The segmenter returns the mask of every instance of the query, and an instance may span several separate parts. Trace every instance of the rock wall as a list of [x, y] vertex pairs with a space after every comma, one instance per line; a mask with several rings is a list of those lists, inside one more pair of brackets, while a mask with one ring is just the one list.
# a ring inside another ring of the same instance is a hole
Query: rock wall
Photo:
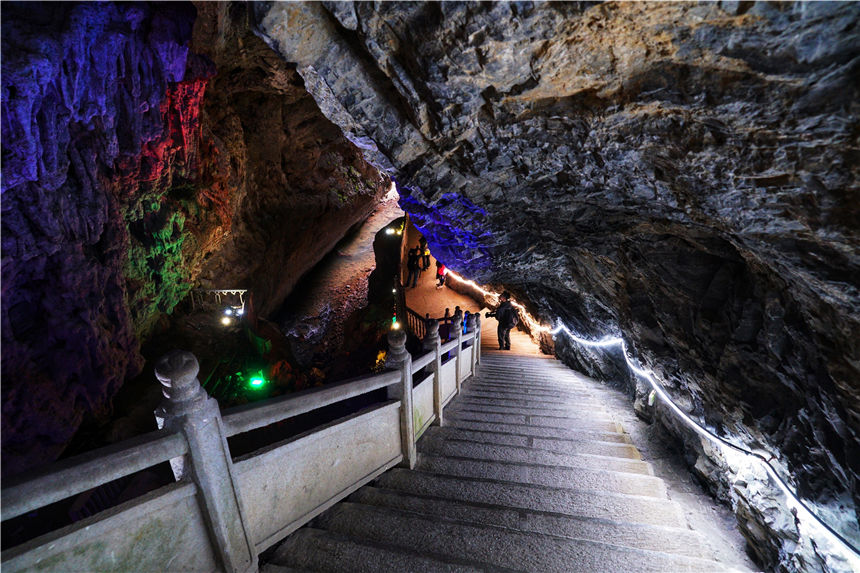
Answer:
[[278, 308], [298, 280], [331, 249], [350, 228], [367, 217], [389, 184], [319, 110], [293, 68], [278, 57], [250, 30], [244, 5], [220, 3], [98, 3], [6, 3], [2, 11], [3, 176], [2, 181], [2, 425], [4, 477], [56, 458], [85, 418], [109, 415], [112, 395], [144, 366], [139, 345], [159, 333], [191, 288], [250, 288], [256, 312], [263, 316]]
[[[456, 270], [479, 281], [503, 284], [529, 301], [547, 321], [559, 316], [571, 328], [586, 336], [622, 335], [641, 363], [655, 371], [682, 407], [727, 438], [773, 453], [783, 475], [848, 537], [860, 542], [856, 510], [860, 497], [860, 257], [858, 253], [858, 128], [860, 60], [860, 5], [853, 3], [369, 3], [256, 4], [257, 28], [287, 61], [294, 62], [321, 109], [381, 167], [395, 173], [404, 206], [437, 255]], [[793, 518], [777, 525], [747, 511], [738, 521], [770, 567], [829, 567], [815, 551], [792, 557]], [[570, 359], [606, 376], [630, 376], [616, 358], [573, 350]], [[719, 462], [696, 445], [703, 466]], [[785, 530], [770, 537], [758, 530]]]
[[[87, 412], [102, 413], [123, 380], [141, 369], [137, 335], [145, 320], [133, 318], [143, 311], [135, 294], [158, 268], [170, 267], [166, 253], [182, 248], [174, 229], [183, 227], [182, 215], [163, 212], [150, 192], [165, 171], [158, 157], [175, 150], [164, 126], [185, 86], [194, 86], [196, 77], [183, 84], [194, 12], [190, 5], [166, 4], [157, 6], [100, 4], [10, 3], [2, 11], [3, 94], [2, 269], [2, 324], [3, 474], [8, 475], [58, 455]], [[149, 257], [140, 257], [130, 269], [130, 232], [146, 240]], [[168, 282], [159, 296], [165, 311], [182, 295]], [[132, 179], [127, 187], [116, 183], [126, 177]]]

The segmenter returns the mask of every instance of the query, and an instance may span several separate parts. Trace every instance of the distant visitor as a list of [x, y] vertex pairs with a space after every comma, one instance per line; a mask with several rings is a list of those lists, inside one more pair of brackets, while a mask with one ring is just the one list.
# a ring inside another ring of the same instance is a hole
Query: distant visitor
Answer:
[[419, 249], [417, 246], [414, 248], [409, 250], [407, 260], [407, 264], [408, 274], [406, 282], [406, 286], [415, 287], [421, 271], [420, 268], [420, 260]]
[[443, 264], [437, 260], [436, 263], [436, 272], [437, 284], [436, 288], [440, 289], [444, 287], [446, 275], [447, 270], [444, 264]]
[[501, 302], [499, 306], [494, 312], [486, 313], [487, 318], [495, 317], [498, 322], [498, 326], [497, 330], [499, 346], [499, 350], [510, 350], [510, 332], [519, 322], [518, 311], [511, 305], [510, 298], [510, 294], [505, 290], [500, 296]]

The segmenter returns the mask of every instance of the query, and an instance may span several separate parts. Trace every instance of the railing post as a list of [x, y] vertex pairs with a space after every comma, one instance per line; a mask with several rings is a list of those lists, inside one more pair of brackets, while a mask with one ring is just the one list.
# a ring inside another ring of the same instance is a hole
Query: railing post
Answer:
[[155, 411], [158, 428], [182, 432], [188, 444], [189, 451], [186, 457], [170, 460], [176, 480], [192, 480], [197, 487], [197, 498], [214, 546], [214, 551], [226, 572], [248, 572], [257, 570], [256, 548], [247, 530], [239, 494], [233, 472], [232, 462], [217, 401], [209, 397], [198, 381], [199, 363], [192, 353], [176, 350], [162, 357], [155, 365], [155, 375], [162, 385], [165, 399]]
[[482, 329], [481, 321], [480, 313], [475, 313], [475, 320], [476, 330], [475, 345], [476, 363], [480, 366], [481, 358]]
[[462, 346], [463, 324], [463, 316], [460, 310], [454, 314], [452, 326], [455, 326], [457, 330], [457, 342], [455, 360], [455, 369], [456, 391], [458, 395], [460, 393], [462, 378], [461, 377]]
[[443, 416], [441, 378], [441, 342], [439, 334], [439, 324], [437, 319], [429, 319], [426, 321], [427, 327], [427, 333], [423, 341], [423, 348], [425, 352], [430, 351], [435, 353], [434, 361], [429, 365], [434, 374], [433, 381], [433, 400], [435, 419], [434, 425], [443, 426]]
[[389, 350], [386, 362], [386, 369], [400, 369], [402, 374], [401, 385], [389, 388], [389, 397], [401, 399], [401, 438], [403, 457], [401, 465], [410, 469], [415, 467], [417, 457], [415, 443], [412, 382], [412, 358], [405, 348], [406, 338], [406, 332], [401, 329], [389, 331], [388, 338]]
[[470, 368], [471, 376], [475, 374], [476, 355], [477, 349], [476, 314], [470, 314], [466, 321], [466, 329], [467, 333], [475, 333], [475, 338], [472, 339], [471, 344], [471, 361]]

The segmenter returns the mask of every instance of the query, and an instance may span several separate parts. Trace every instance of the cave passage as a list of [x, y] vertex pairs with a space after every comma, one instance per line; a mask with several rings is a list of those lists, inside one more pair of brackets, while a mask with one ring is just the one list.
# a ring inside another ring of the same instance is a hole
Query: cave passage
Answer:
[[[2, 201], [0, 205], [3, 292], [0, 301], [2, 479], [7, 483], [67, 458], [151, 432], [162, 395], [151, 364], [177, 347], [198, 355], [202, 386], [226, 409], [383, 369], [391, 327], [407, 327], [409, 351], [419, 352], [426, 317], [444, 318], [445, 308], [483, 314], [497, 306], [501, 290], [513, 292], [527, 344], [629, 397], [630, 412], [677, 449], [695, 481], [733, 510], [737, 528], [760, 567], [770, 570], [851, 571], [860, 543], [860, 176], [860, 2], [105, 2], [4, 2], [2, 12]], [[46, 510], [34, 520], [86, 519], [104, 493], [112, 503], [171, 479], [164, 467]], [[38, 533], [16, 519], [3, 522], [3, 547]], [[409, 285], [409, 249], [429, 249], [429, 268]], [[279, 437], [264, 432], [234, 439], [237, 452]], [[435, 279], [436, 262], [450, 269], [443, 287]], [[734, 450], [728, 443], [759, 456], [751, 465]], [[302, 431], [311, 418], [275, 431]]]

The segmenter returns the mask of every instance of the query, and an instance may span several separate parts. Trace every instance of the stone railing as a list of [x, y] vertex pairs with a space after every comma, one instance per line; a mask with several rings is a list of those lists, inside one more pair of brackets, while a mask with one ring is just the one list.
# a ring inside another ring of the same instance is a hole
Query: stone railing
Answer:
[[[217, 402], [202, 389], [197, 378], [199, 367], [194, 355], [178, 350], [163, 357], [154, 368], [166, 398], [156, 412], [159, 431], [57, 463], [43, 472], [7, 482], [2, 490], [2, 518], [4, 522], [169, 460], [176, 482], [2, 552], [3, 573], [28, 570], [61, 571], [158, 571], [177, 570], [246, 572], [257, 570], [257, 555], [360, 487], [397, 464], [413, 469], [417, 460], [415, 442], [431, 424], [442, 425], [444, 407], [459, 391], [463, 380], [473, 374], [480, 359], [480, 322], [469, 320], [466, 333], [443, 345], [438, 335], [438, 321], [429, 320], [422, 355], [413, 359], [405, 349], [405, 331], [391, 331], [386, 372], [220, 412]], [[234, 459], [226, 438], [267, 426], [386, 387], [387, 400], [303, 434], [261, 448]]]

